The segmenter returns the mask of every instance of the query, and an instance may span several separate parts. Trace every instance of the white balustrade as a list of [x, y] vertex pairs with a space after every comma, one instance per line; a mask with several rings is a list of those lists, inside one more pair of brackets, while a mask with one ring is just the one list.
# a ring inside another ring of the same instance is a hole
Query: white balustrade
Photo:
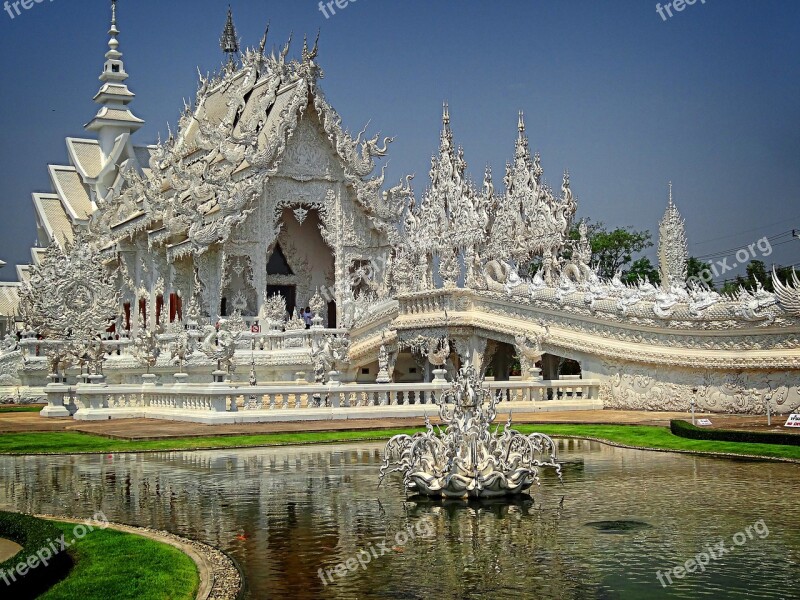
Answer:
[[[95, 419], [149, 417], [183, 419], [192, 414], [231, 415], [240, 411], [244, 415], [260, 416], [269, 421], [269, 415], [285, 411], [298, 415], [325, 409], [333, 419], [338, 412], [344, 419], [351, 412], [380, 418], [381, 414], [436, 415], [437, 398], [450, 383], [334, 384], [298, 384], [250, 386], [245, 384], [218, 383], [212, 384], [122, 385], [82, 384], [72, 387], [53, 385], [48, 392], [49, 400], [48, 410], [55, 416], [64, 416], [62, 411], [54, 410], [73, 392], [80, 408], [75, 415], [75, 419]], [[538, 404], [540, 409], [549, 402], [564, 401], [574, 404], [586, 403], [587, 407], [598, 408], [592, 403], [598, 396], [600, 382], [592, 380], [553, 381], [494, 381], [484, 383], [499, 399], [498, 409], [503, 411], [506, 404], [516, 412], [535, 409]]]

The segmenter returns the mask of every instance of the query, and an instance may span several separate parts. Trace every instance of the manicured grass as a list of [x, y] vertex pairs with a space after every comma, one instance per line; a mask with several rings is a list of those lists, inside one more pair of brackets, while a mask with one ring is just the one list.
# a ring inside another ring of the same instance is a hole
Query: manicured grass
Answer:
[[[200, 583], [196, 565], [189, 557], [174, 547], [134, 535], [110, 530], [95, 529], [68, 549], [76, 563], [68, 577], [40, 596], [40, 600], [139, 600], [145, 598], [155, 600], [192, 600], [195, 596]], [[58, 523], [58, 527], [63, 531], [67, 542], [73, 539], [74, 524]]]
[[772, 444], [765, 444], [692, 440], [673, 435], [668, 428], [651, 426], [617, 425], [520, 425], [515, 428], [524, 433], [530, 433], [536, 431], [553, 436], [567, 436], [595, 438], [630, 446], [667, 450], [678, 450], [698, 452], [727, 453], [754, 456], [800, 459], [800, 447], [795, 447]]
[[94, 435], [72, 432], [7, 433], [0, 435], [0, 454], [77, 453], [135, 452], [250, 447], [318, 443], [345, 442], [357, 440], [385, 440], [394, 435], [402, 433], [414, 433], [417, 429], [398, 429], [393, 430], [292, 433], [206, 437], [194, 437], [147, 441], [134, 441], [116, 440]]
[[[115, 440], [93, 435], [71, 432], [13, 433], [0, 435], [0, 454], [77, 453], [137, 452], [226, 448], [345, 442], [372, 440], [381, 441], [400, 433], [412, 434], [420, 429], [407, 429], [267, 434], [217, 437], [195, 437], [150, 441], [133, 441]], [[668, 428], [651, 426], [615, 425], [555, 425], [551, 424], [529, 425], [520, 424], [514, 427], [525, 434], [537, 431], [553, 436], [594, 438], [624, 445], [665, 450], [680, 450], [698, 452], [739, 454], [747, 456], [787, 458], [800, 460], [800, 448], [770, 444], [707, 441], [686, 439], [673, 435]]]
[[38, 413], [43, 409], [43, 405], [0, 405], [0, 413]]

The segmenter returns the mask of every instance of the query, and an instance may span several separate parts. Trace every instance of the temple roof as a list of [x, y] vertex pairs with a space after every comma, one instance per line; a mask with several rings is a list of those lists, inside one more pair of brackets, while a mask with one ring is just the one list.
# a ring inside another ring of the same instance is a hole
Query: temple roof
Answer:
[[17, 282], [0, 282], [0, 316], [11, 316], [16, 314], [19, 304], [19, 293], [21, 284]]
[[72, 223], [59, 196], [55, 194], [50, 194], [34, 193], [33, 200], [36, 211], [37, 218], [42, 228], [44, 228], [49, 238], [49, 239], [57, 241], [63, 248], [65, 241], [71, 242], [73, 238]]
[[63, 202], [65, 208], [71, 221], [87, 219], [93, 211], [92, 202], [87, 188], [82, 181], [76, 169], [72, 167], [50, 165], [49, 168], [51, 180], [54, 188]]
[[68, 152], [71, 160], [84, 179], [95, 179], [101, 173], [103, 166], [103, 155], [97, 140], [73, 138], [66, 138]]

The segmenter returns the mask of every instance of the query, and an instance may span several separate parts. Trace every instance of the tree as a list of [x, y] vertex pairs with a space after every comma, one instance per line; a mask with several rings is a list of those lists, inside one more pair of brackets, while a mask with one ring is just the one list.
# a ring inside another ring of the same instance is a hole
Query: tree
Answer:
[[699, 281], [705, 284], [712, 290], [714, 290], [712, 265], [694, 257], [690, 257], [687, 261], [687, 281]]
[[590, 237], [593, 263], [597, 265], [600, 276], [611, 279], [619, 270], [625, 274], [626, 268], [633, 260], [633, 256], [653, 246], [650, 231], [637, 231], [630, 227], [618, 228], [612, 231], [607, 231], [601, 227]]
[[625, 273], [622, 278], [626, 283], [634, 283], [646, 279], [657, 286], [661, 282], [659, 270], [653, 266], [649, 258], [643, 257], [635, 261]]
[[[746, 266], [746, 276], [739, 275], [733, 280], [726, 281], [723, 287], [722, 292], [726, 294], [736, 294], [741, 287], [751, 291], [755, 290], [759, 285], [769, 292], [774, 292], [774, 285], [772, 275], [772, 270], [768, 270], [764, 262], [760, 260], [753, 260]], [[776, 266], [774, 269], [778, 279], [782, 283], [787, 284], [791, 282], [793, 267], [789, 266]]]
[[[621, 270], [624, 280], [633, 268], [634, 256], [648, 248], [653, 246], [652, 237], [650, 231], [637, 231], [630, 227], [619, 227], [609, 232], [602, 222], [593, 223], [586, 219], [587, 234], [591, 244], [592, 252], [591, 266], [597, 266], [599, 276], [609, 279]], [[636, 273], [642, 273], [647, 272], [651, 282], [660, 280], [657, 272], [648, 259], [639, 259]], [[576, 241], [580, 239], [578, 224], [575, 224], [570, 232], [570, 239]], [[572, 250], [568, 247], [564, 253], [565, 258], [571, 258]]]

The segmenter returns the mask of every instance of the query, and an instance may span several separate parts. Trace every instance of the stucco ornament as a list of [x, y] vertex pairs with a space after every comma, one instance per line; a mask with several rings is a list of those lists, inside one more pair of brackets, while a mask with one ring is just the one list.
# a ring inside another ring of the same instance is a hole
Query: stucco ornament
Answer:
[[234, 357], [237, 344], [245, 332], [245, 323], [240, 314], [236, 311], [230, 318], [221, 320], [217, 326], [208, 325], [204, 332], [204, 338], [201, 345], [201, 351], [210, 359], [217, 362], [218, 370], [224, 369], [228, 374], [235, 371]]
[[536, 433], [525, 436], [512, 429], [510, 417], [501, 434], [498, 427], [493, 433], [489, 428], [496, 416], [497, 397], [485, 388], [475, 369], [471, 366], [461, 370], [451, 385], [438, 399], [439, 416], [446, 429], [437, 433], [426, 416], [426, 431], [413, 436], [397, 435], [389, 441], [384, 451], [384, 462], [380, 471], [380, 483], [391, 472], [403, 472], [405, 488], [411, 493], [446, 498], [489, 498], [522, 494], [539, 481], [539, 469], [552, 468], [561, 478], [561, 467], [557, 460], [556, 444], [548, 436]]
[[146, 373], [150, 374], [150, 369], [155, 366], [162, 350], [162, 347], [157, 334], [152, 325], [152, 318], [148, 316], [148, 323], [141, 323], [133, 342], [132, 353], [137, 362], [146, 368]]
[[773, 283], [777, 299], [783, 309], [789, 314], [795, 317], [800, 317], [800, 280], [794, 270], [792, 272], [792, 280], [791, 284], [782, 284], [773, 269]]
[[673, 201], [672, 183], [669, 183], [669, 197], [668, 206], [659, 226], [659, 241], [658, 250], [659, 266], [662, 286], [666, 288], [676, 285], [685, 285], [687, 277], [688, 243], [685, 228], [685, 223]]

